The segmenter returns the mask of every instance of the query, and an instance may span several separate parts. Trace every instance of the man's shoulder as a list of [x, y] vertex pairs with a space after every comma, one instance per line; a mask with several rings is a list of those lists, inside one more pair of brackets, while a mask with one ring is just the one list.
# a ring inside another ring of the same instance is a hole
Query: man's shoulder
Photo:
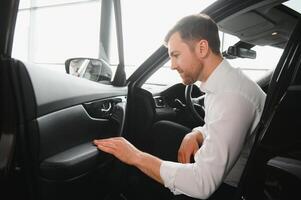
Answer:
[[257, 104], [265, 100], [265, 95], [264, 91], [260, 88], [258, 84], [246, 76], [240, 69], [236, 68], [232, 68], [230, 72], [227, 75], [224, 82], [221, 84], [225, 84], [223, 86], [223, 90], [220, 90], [219, 93], [221, 95], [229, 94], [233, 95], [233, 98], [236, 98], [240, 96], [247, 99], [252, 102]]

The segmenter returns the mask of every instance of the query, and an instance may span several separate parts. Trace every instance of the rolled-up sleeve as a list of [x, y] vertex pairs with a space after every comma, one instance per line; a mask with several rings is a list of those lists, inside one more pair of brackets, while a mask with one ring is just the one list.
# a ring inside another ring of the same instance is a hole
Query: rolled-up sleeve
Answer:
[[182, 167], [183, 165], [184, 164], [174, 162], [164, 161], [161, 163], [160, 170], [160, 175], [162, 179], [164, 182], [165, 187], [169, 188], [174, 194], [178, 194], [175, 187], [175, 180], [177, 169]]
[[165, 186], [169, 188], [174, 194], [184, 194], [196, 198], [206, 199], [217, 189], [233, 166], [238, 158], [246, 139], [247, 134], [255, 115], [255, 107], [247, 99], [240, 95], [231, 93], [227, 94], [223, 93], [222, 96], [222, 100], [217, 96], [214, 100], [214, 107], [210, 108], [205, 121], [206, 125], [198, 129], [205, 137], [202, 147], [197, 152], [195, 155], [195, 163], [185, 164], [163, 161], [160, 168], [160, 174]]

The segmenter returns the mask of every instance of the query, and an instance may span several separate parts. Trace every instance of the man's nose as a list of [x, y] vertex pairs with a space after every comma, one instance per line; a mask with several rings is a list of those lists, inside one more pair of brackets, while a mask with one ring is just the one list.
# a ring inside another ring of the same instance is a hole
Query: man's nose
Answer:
[[177, 68], [177, 66], [173, 59], [171, 59], [171, 68], [172, 70], [176, 70]]

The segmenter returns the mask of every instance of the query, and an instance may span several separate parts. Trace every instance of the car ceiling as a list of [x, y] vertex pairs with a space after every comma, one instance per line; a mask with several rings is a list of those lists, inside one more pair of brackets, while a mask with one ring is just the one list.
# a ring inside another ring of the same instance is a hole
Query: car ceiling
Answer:
[[248, 43], [256, 45], [267, 45], [281, 48], [285, 48], [284, 47], [288, 39], [290, 34], [290, 30], [292, 30], [300, 14], [293, 10], [281, 4], [284, 1], [273, 1], [267, 5], [257, 4], [250, 9], [241, 11], [236, 14], [222, 20], [218, 24], [221, 31], [237, 36], [241, 40]]

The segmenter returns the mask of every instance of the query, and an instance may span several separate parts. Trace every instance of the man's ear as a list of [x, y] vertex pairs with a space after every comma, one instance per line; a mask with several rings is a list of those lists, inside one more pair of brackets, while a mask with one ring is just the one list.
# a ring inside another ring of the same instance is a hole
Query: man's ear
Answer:
[[207, 40], [201, 40], [197, 43], [196, 47], [197, 46], [196, 50], [197, 52], [196, 51], [197, 55], [201, 58], [203, 58], [207, 57], [207, 56], [209, 52], [209, 45]]

